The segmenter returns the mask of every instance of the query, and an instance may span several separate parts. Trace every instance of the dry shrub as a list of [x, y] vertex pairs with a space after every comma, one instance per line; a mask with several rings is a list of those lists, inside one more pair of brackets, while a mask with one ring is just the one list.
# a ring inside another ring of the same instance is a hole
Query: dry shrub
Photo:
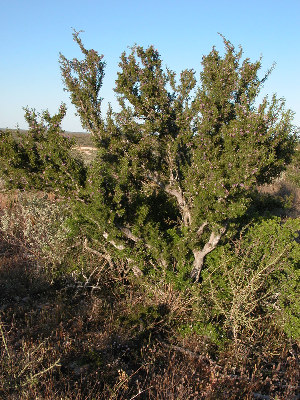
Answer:
[[[79, 244], [77, 258], [78, 273], [73, 281], [63, 278], [53, 283], [39, 266], [39, 259], [27, 256], [20, 244], [28, 210], [18, 197], [6, 208], [11, 214], [12, 238], [7, 230], [1, 240], [0, 253], [1, 342], [0, 397], [10, 400], [24, 400], [33, 399], [54, 400], [59, 399], [70, 400], [189, 399], [251, 399], [266, 396], [280, 400], [292, 400], [296, 395], [299, 378], [298, 363], [298, 348], [287, 341], [283, 333], [269, 322], [267, 332], [263, 323], [257, 329], [263, 333], [253, 343], [253, 336], [238, 345], [229, 346], [222, 352], [209, 343], [209, 339], [198, 334], [186, 334], [183, 338], [178, 332], [179, 326], [196, 322], [195, 303], [192, 292], [177, 290], [171, 283], [143, 277], [136, 278], [128, 267], [116, 261], [110, 263], [100, 254], [89, 252], [83, 244]], [[33, 247], [46, 242], [47, 232], [41, 229], [42, 238]], [[42, 197], [43, 203], [34, 203], [37, 211], [49, 201]], [[19, 230], [13, 219], [12, 214], [19, 218]], [[34, 253], [36, 257], [46, 254], [39, 250]], [[56, 209], [49, 207], [49, 217]], [[50, 199], [50, 204], [55, 203], [55, 199]]]
[[69, 206], [62, 199], [56, 198], [53, 194], [18, 192], [12, 192], [1, 196], [1, 216], [0, 227], [3, 236], [6, 241], [17, 244], [23, 248], [27, 255], [47, 264], [59, 264], [62, 260], [68, 250], [68, 242], [67, 238], [68, 230], [65, 224], [66, 219], [70, 210]]
[[[157, 305], [162, 302], [177, 303], [169, 306], [174, 316], [188, 312], [188, 303], [176, 299], [176, 291], [169, 285], [162, 285], [156, 296], [145, 297], [145, 291], [150, 295], [155, 286], [136, 285], [127, 278], [125, 289], [120, 290], [126, 281], [108, 280], [104, 282], [105, 289], [92, 291], [88, 288], [57, 287], [50, 284], [38, 293], [33, 294], [30, 287], [25, 288], [30, 301], [20, 299], [8, 301], [2, 316], [2, 332], [13, 364], [9, 364], [7, 349], [2, 345], [1, 383], [7, 392], [2, 392], [4, 398], [14, 400], [43, 399], [47, 400], [64, 399], [90, 400], [167, 399], [253, 399], [253, 392], [271, 396], [276, 393], [280, 400], [292, 399], [296, 385], [297, 350], [286, 349], [280, 353], [272, 348], [266, 348], [260, 361], [249, 354], [238, 365], [233, 359], [235, 348], [229, 349], [216, 360], [208, 353], [204, 338], [195, 334], [182, 338], [176, 334], [176, 330], [170, 329], [170, 314], [165, 315], [165, 322], [155, 321], [150, 335], [144, 335], [150, 326], [143, 325], [141, 330], [125, 324], [133, 313], [139, 310], [144, 298], [144, 307]], [[21, 267], [13, 279], [21, 278]], [[120, 326], [120, 315], [127, 316]], [[28, 262], [27, 274], [31, 271]], [[28, 365], [23, 374], [19, 373]], [[55, 364], [59, 359], [61, 366]]]
[[32, 343], [25, 340], [21, 340], [17, 347], [13, 348], [12, 347], [9, 341], [9, 335], [6, 334], [2, 321], [0, 319], [0, 332], [2, 343], [0, 365], [0, 394], [7, 398], [16, 394], [23, 396], [26, 395], [28, 386], [29, 387], [35, 386], [39, 380], [43, 379], [43, 375], [51, 373], [52, 370], [60, 366], [60, 360], [59, 358], [53, 361], [53, 349], [46, 341], [42, 341], [39, 343]]

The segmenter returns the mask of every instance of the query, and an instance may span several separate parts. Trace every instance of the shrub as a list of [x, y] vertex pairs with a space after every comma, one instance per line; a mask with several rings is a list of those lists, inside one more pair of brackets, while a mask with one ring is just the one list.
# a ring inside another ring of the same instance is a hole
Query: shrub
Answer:
[[88, 174], [88, 187], [77, 208], [78, 230], [100, 249], [104, 248], [114, 256], [135, 264], [147, 273], [151, 264], [156, 269], [181, 271], [188, 267], [192, 279], [199, 281], [206, 256], [220, 244], [234, 235], [238, 228], [238, 221], [247, 211], [251, 203], [251, 193], [257, 184], [269, 182], [279, 175], [291, 158], [295, 143], [294, 128], [291, 123], [293, 114], [290, 110], [284, 111], [284, 102], [273, 97], [270, 101], [265, 97], [258, 106], [256, 100], [262, 86], [270, 71], [261, 79], [258, 75], [261, 65], [260, 61], [252, 62], [248, 59], [242, 60], [242, 50], [237, 51], [229, 41], [224, 38], [225, 52], [224, 57], [214, 48], [202, 61], [203, 70], [200, 75], [200, 84], [198, 88], [194, 70], [184, 70], [178, 80], [175, 73], [163, 67], [161, 57], [153, 45], [146, 49], [140, 46], [133, 46], [129, 55], [122, 53], [115, 91], [119, 99], [120, 111], [115, 113], [110, 106], [106, 118], [102, 118], [99, 92], [103, 81], [105, 62], [97, 52], [84, 47], [78, 33], [74, 32], [74, 37], [84, 56], [82, 62], [76, 59], [68, 60], [61, 54], [60, 59], [63, 80], [85, 128], [89, 130], [94, 137], [98, 152]]
[[292, 161], [288, 168], [287, 169], [286, 173], [286, 177], [288, 180], [289, 181], [296, 185], [299, 189], [300, 185], [300, 150], [299, 143], [293, 156]]
[[29, 255], [37, 260], [42, 261], [48, 265], [59, 265], [63, 260], [69, 250], [68, 230], [66, 221], [70, 214], [70, 207], [65, 200], [52, 198], [46, 194], [42, 194], [16, 193], [14, 203], [2, 211], [0, 226], [3, 236], [7, 241], [11, 241], [22, 246]]
[[230, 245], [223, 246], [210, 255], [207, 260], [207, 268], [203, 272], [203, 281], [201, 285], [202, 294], [211, 308], [211, 314], [219, 317], [226, 330], [231, 334], [237, 343], [244, 331], [250, 335], [254, 333], [258, 325], [265, 321], [265, 330], [272, 319], [274, 324], [291, 336], [300, 338], [299, 311], [299, 278], [300, 246], [295, 240], [300, 227], [300, 220], [287, 220], [283, 224], [279, 218], [274, 218], [259, 222], [252, 226]]
[[48, 111], [44, 111], [40, 117], [40, 122], [38, 122], [39, 115], [33, 110], [25, 109], [25, 118], [29, 125], [29, 131], [23, 134], [17, 132], [17, 138], [14, 137], [10, 131], [0, 131], [0, 174], [5, 181], [8, 188], [31, 189], [54, 191], [64, 194], [74, 190], [78, 191], [83, 184], [84, 186], [86, 171], [82, 160], [74, 155], [71, 150], [75, 142], [63, 136], [60, 124], [66, 112], [66, 108], [64, 103], [57, 114], [51, 117]]

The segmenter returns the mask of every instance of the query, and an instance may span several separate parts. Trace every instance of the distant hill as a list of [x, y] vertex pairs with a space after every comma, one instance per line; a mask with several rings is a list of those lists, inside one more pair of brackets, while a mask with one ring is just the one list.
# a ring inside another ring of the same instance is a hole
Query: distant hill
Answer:
[[[74, 132], [66, 131], [62, 134], [65, 136], [68, 136], [74, 138], [78, 144], [78, 146], [92, 146], [93, 144], [93, 142], [89, 133], [81, 132]], [[18, 131], [20, 132], [18, 133], [24, 134], [28, 131], [23, 129], [16, 130], [18, 129], [8, 129], [14, 133], [15, 133]], [[8, 128], [0, 128], [0, 130], [4, 131]]]
[[65, 131], [64, 134], [64, 136], [68, 136], [75, 139], [78, 144], [78, 146], [93, 146], [93, 142], [92, 139], [91, 134], [83, 132], [71, 132]]

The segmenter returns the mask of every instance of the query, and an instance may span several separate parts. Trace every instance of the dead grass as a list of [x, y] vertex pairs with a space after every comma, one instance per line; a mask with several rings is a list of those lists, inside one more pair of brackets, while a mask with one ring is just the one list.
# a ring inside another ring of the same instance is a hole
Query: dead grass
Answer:
[[[183, 334], [180, 328], [197, 322], [197, 314], [192, 312], [196, 302], [189, 292], [178, 292], [171, 283], [153, 281], [132, 277], [121, 264], [112, 266], [96, 255], [86, 252], [83, 245], [73, 256], [72, 262], [79, 265], [76, 273], [67, 272], [55, 278], [39, 257], [29, 257], [25, 247], [13, 237], [0, 236], [0, 398], [11, 400], [41, 399], [46, 400], [127, 400], [131, 399], [146, 400], [166, 399], [171, 400], [191, 399], [198, 400], [238, 399], [294, 400], [299, 399], [299, 348], [296, 342], [289, 341], [270, 320], [268, 326], [261, 326], [261, 333], [256, 339], [244, 337], [238, 344], [226, 344], [221, 350], [206, 336], [191, 332]], [[261, 192], [283, 197], [294, 196], [290, 215], [299, 216], [300, 206], [300, 189], [281, 180], [268, 187], [259, 188]], [[20, 203], [17, 192], [0, 193], [0, 209], [17, 209]], [[79, 266], [83, 257], [86, 269], [82, 271]], [[69, 269], [67, 264], [60, 267]]]
[[95, 158], [96, 156], [97, 148], [90, 146], [79, 146], [74, 148], [74, 150], [78, 152], [82, 157], [83, 159], [87, 164], [92, 162]]
[[[227, 348], [215, 358], [211, 348], [208, 352], [207, 339], [193, 333], [182, 338], [176, 331], [175, 322], [187, 318], [190, 310], [187, 299], [179, 296], [170, 284], [158, 287], [141, 284], [137, 285], [127, 277], [117, 277], [108, 272], [101, 276], [101, 285], [94, 291], [69, 279], [52, 282], [42, 268], [27, 258], [19, 247], [7, 244], [2, 237], [0, 252], [1, 350], [0, 387], [0, 397], [4, 399], [109, 399], [245, 399], [253, 399], [253, 393], [284, 400], [294, 399], [297, 391], [298, 374], [297, 370], [298, 348], [277, 339], [277, 347], [268, 335], [268, 347], [256, 349], [253, 343], [238, 349], [244, 352], [237, 363], [236, 349]], [[165, 308], [159, 315], [149, 316], [149, 325], [140, 311], [164, 304]], [[99, 277], [95, 275], [91, 283], [96, 285]], [[142, 320], [136, 325], [135, 315]], [[96, 259], [90, 258], [90, 264], [95, 264]]]
[[258, 188], [259, 192], [264, 194], [268, 194], [277, 198], [281, 199], [288, 204], [288, 210], [284, 210], [280, 209], [274, 211], [281, 215], [284, 213], [287, 217], [296, 218], [300, 216], [300, 187], [290, 181], [283, 175], [281, 178], [277, 179], [274, 183], [267, 185], [262, 186]]

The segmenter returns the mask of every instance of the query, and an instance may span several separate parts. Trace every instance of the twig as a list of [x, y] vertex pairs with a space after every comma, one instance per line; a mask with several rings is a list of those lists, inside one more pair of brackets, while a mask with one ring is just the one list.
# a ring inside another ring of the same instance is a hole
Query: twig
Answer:
[[31, 382], [32, 381], [39, 376], [40, 376], [46, 373], [51, 370], [57, 366], [61, 366], [60, 361], [60, 359], [59, 358], [56, 362], [47, 368], [39, 372], [28, 378], [27, 379], [26, 381], [21, 384], [21, 386], [25, 386]]
[[139, 392], [135, 395], [128, 400], [132, 400], [136, 398], [143, 393], [151, 389], [153, 386], [150, 386], [150, 387], [143, 390]]
[[4, 334], [2, 326], [2, 322], [0, 320], [0, 328], [2, 340], [7, 354], [9, 359], [11, 358], [10, 355], [7, 344]]

